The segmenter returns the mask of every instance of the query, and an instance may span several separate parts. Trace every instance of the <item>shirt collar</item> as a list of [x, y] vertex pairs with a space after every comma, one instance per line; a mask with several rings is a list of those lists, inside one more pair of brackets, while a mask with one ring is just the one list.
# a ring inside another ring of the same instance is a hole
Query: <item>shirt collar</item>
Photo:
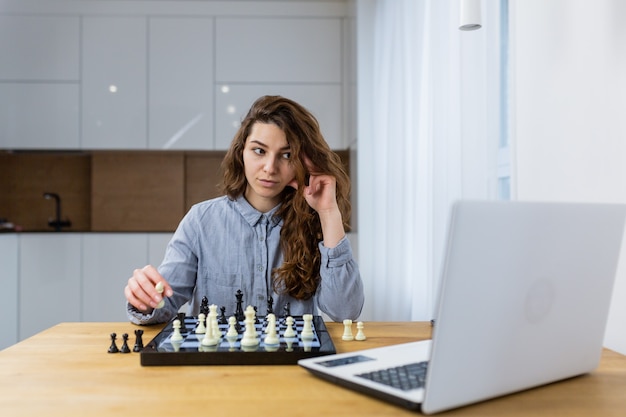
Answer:
[[269, 222], [272, 227], [277, 225], [281, 223], [281, 219], [277, 216], [274, 215], [280, 206], [280, 204], [276, 206], [266, 213], [263, 213], [254, 208], [245, 198], [243, 195], [241, 195], [235, 199], [235, 205], [238, 209], [241, 214], [248, 223], [253, 227], [263, 220], [264, 216], [265, 217], [271, 220]]

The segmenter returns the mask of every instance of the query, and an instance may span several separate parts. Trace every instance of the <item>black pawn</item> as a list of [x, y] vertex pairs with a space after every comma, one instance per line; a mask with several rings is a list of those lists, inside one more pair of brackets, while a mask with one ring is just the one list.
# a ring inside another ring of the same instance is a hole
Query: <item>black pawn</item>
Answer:
[[220, 315], [218, 321], [219, 324], [228, 324], [228, 321], [225, 314], [226, 308], [227, 307], [224, 306], [220, 307]]
[[202, 299], [200, 309], [200, 313], [205, 314], [203, 315], [208, 316], [209, 310], [208, 298], [205, 295]]
[[144, 346], [143, 345], [142, 337], [143, 333], [143, 330], [139, 329], [138, 329], [134, 331], [136, 337], [134, 346], [133, 350], [134, 352], [138, 352], [142, 350]]
[[116, 333], [112, 333], [110, 334], [111, 340], [111, 344], [108, 350], [108, 353], [115, 353], [119, 352], [119, 350], [116, 344], [116, 337], [117, 337]]
[[287, 302], [283, 309], [284, 316], [282, 317], [286, 318], [290, 316], [291, 316], [290, 308], [290, 304], [291, 303]]
[[130, 353], [131, 351], [128, 345], [128, 334], [126, 333], [122, 334], [123, 342], [121, 349], [120, 347], [120, 353]]

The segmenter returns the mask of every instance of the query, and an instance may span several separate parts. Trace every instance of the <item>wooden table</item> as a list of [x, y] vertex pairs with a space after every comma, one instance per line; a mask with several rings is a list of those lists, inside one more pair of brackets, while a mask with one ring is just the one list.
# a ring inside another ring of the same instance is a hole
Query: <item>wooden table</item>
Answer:
[[[141, 367], [138, 353], [122, 354], [107, 354], [111, 332], [130, 334], [131, 349], [137, 326], [127, 323], [62, 323], [0, 352], [0, 411], [3, 416], [111, 416], [122, 417], [192, 415], [251, 416], [396, 416], [417, 414], [395, 406], [331, 384], [315, 377], [296, 365], [268, 366], [211, 366]], [[600, 367], [592, 374], [459, 409], [438, 415], [481, 416], [626, 416], [626, 357], [605, 349]], [[365, 329], [368, 339], [362, 342], [341, 340], [343, 325], [335, 323], [326, 324], [339, 353], [430, 338], [430, 324], [421, 322], [399, 323], [367, 322]], [[160, 330], [162, 326], [143, 327], [146, 344]]]

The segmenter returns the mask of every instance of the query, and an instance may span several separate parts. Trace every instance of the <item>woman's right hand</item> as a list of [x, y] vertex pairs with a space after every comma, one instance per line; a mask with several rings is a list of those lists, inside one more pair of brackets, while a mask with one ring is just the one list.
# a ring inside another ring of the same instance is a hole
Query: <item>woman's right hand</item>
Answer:
[[[143, 268], [134, 270], [133, 274], [129, 279], [124, 291], [127, 301], [138, 310], [144, 313], [149, 313], [153, 311], [163, 299], [164, 296], [169, 297], [173, 295], [173, 290], [169, 284], [157, 270], [157, 269], [150, 265], [148, 265]], [[159, 293], [155, 287], [159, 282], [163, 287], [163, 294]]]

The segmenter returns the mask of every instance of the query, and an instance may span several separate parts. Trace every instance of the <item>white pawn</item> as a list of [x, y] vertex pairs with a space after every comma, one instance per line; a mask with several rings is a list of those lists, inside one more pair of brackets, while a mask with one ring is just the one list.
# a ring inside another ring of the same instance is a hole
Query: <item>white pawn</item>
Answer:
[[364, 325], [362, 321], [358, 321], [360, 322], [357, 322], [357, 333], [355, 337], [355, 340], [360, 341], [366, 340], [366, 337], [363, 330], [364, 329]]
[[351, 327], [352, 325], [352, 320], [347, 319], [343, 321], [344, 327], [344, 332], [342, 336], [342, 340], [349, 341], [354, 340]]
[[284, 337], [287, 338], [294, 338], [296, 337], [296, 333], [293, 327], [294, 320], [293, 317], [289, 316], [286, 319], [286, 329], [284, 333]]
[[175, 319], [173, 323], [173, 329], [174, 329], [173, 333], [171, 337], [171, 341], [179, 341], [183, 340], [183, 338], [180, 330], [181, 328], [181, 322], [179, 319]]
[[276, 326], [276, 318], [274, 314], [268, 314], [268, 325], [266, 331], [266, 336], [263, 342], [267, 345], [279, 345], [279, 338], [277, 337]]
[[204, 313], [200, 313], [198, 317], [198, 321], [199, 321], [198, 325], [195, 331], [195, 333], [200, 334], [204, 334], [206, 331], [205, 323], [205, 319], [206, 317]]
[[229, 324], [229, 328], [226, 335], [227, 338], [236, 338], [238, 337], [238, 333], [236, 328], [237, 320], [235, 316], [230, 316], [228, 320]]
[[304, 322], [303, 327], [303, 328], [300, 335], [303, 340], [311, 340], [314, 338], [314, 334], [312, 328], [312, 322], [313, 318], [312, 314], [304, 314], [302, 317]]
[[[160, 294], [162, 294], [164, 290], [164, 286], [162, 282], [160, 280], [155, 286], [155, 290]], [[156, 308], [159, 309], [164, 307], [165, 302], [163, 298], [162, 298], [160, 302], [157, 304]]]

